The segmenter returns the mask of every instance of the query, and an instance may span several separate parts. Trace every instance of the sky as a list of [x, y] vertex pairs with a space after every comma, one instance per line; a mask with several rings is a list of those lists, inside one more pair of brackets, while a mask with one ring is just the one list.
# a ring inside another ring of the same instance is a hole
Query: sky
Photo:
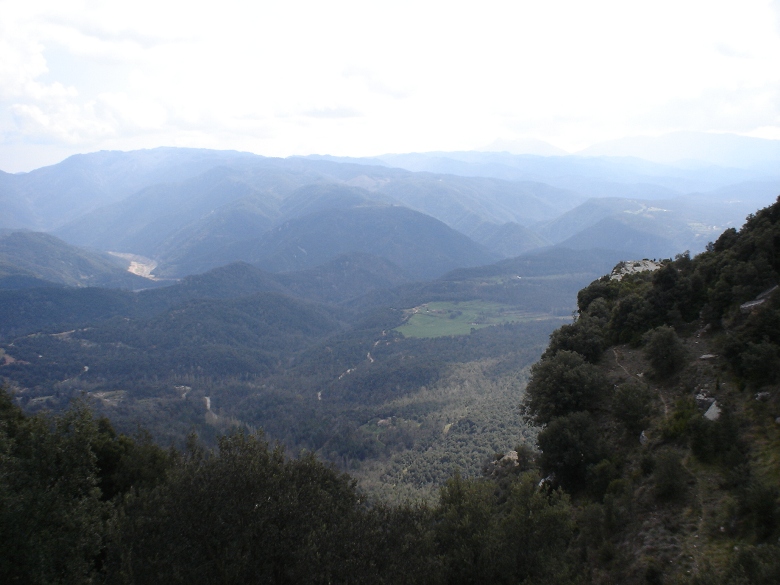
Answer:
[[610, 139], [678, 131], [727, 132], [780, 140], [780, 0], [526, 1], [437, 2], [305, 1], [171, 1], [0, 0], [0, 170], [20, 172], [60, 161], [71, 154], [101, 150], [181, 146], [243, 150], [269, 156], [318, 153], [345, 156], [368, 156], [392, 152], [477, 150], [498, 141], [542, 140], [570, 152]]

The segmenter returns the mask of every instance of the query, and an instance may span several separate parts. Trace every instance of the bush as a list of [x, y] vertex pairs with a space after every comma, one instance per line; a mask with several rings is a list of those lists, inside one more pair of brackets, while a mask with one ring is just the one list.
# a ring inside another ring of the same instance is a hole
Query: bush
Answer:
[[556, 417], [564, 416], [573, 412], [590, 410], [594, 408], [601, 396], [607, 393], [609, 385], [603, 373], [596, 366], [589, 364], [576, 352], [562, 350], [551, 357], [536, 363], [531, 370], [532, 378], [527, 387], [524, 408], [526, 414], [537, 424], [546, 424]]
[[651, 405], [652, 395], [645, 387], [636, 383], [631, 383], [620, 386], [613, 395], [612, 404], [612, 411], [615, 418], [623, 424], [629, 433], [634, 434], [640, 433], [646, 426], [651, 413]]
[[673, 328], [666, 326], [661, 326], [650, 331], [644, 336], [645, 346], [645, 354], [650, 362], [656, 376], [666, 378], [680, 370], [685, 363], [687, 353], [685, 349]]
[[689, 397], [678, 400], [671, 416], [663, 422], [661, 429], [664, 440], [672, 440], [681, 438], [687, 436], [693, 419], [701, 416], [693, 399]]
[[563, 326], [556, 330], [550, 337], [550, 343], [544, 356], [551, 356], [562, 350], [566, 350], [576, 352], [581, 355], [589, 362], [593, 363], [597, 362], [603, 351], [605, 342], [603, 332], [596, 319], [585, 314], [579, 320], [572, 324]]
[[682, 495], [685, 491], [686, 479], [686, 471], [682, 464], [681, 458], [679, 454], [671, 450], [667, 450], [659, 454], [656, 460], [654, 475], [655, 477], [655, 494], [660, 499], [667, 500], [674, 499]]
[[605, 450], [600, 429], [588, 412], [577, 412], [553, 420], [538, 436], [538, 443], [542, 453], [540, 460], [542, 469], [546, 472], [553, 472], [561, 485], [573, 492], [581, 490], [585, 487], [589, 467], [603, 459]]

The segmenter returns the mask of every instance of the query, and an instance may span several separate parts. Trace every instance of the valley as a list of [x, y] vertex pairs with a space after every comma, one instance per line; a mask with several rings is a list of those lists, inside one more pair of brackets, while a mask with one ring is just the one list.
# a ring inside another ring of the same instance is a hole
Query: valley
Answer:
[[[27, 410], [61, 410], [82, 394], [123, 432], [144, 425], [160, 443], [181, 443], [193, 429], [207, 444], [232, 428], [260, 429], [295, 453], [303, 448], [354, 473], [369, 494], [398, 501], [406, 497], [430, 499], [455, 469], [474, 477], [494, 452], [505, 452], [536, 432], [517, 417], [529, 366], [543, 353], [550, 333], [571, 320], [578, 291], [625, 259], [670, 257], [687, 248], [696, 253], [723, 228], [740, 222], [757, 201], [780, 188], [780, 177], [725, 168], [715, 174], [629, 160], [455, 153], [347, 160], [318, 157], [278, 159], [238, 153], [181, 148], [79, 156], [40, 171], [8, 177], [0, 197], [35, 205], [37, 224], [6, 214], [0, 244], [0, 344], [5, 357], [0, 374]], [[78, 200], [58, 199], [51, 208], [30, 193], [48, 193], [67, 182], [71, 193], [92, 193]], [[63, 200], [73, 204], [74, 213], [61, 214]], [[44, 227], [52, 234], [23, 231]]]
[[[709, 576], [759, 570], [774, 576], [780, 511], [776, 468], [778, 399], [777, 279], [778, 205], [780, 178], [765, 170], [684, 168], [619, 158], [510, 156], [505, 153], [445, 153], [342, 160], [325, 157], [266, 158], [241, 153], [180, 149], [75, 156], [59, 165], [4, 179], [0, 196], [36, 210], [35, 222], [7, 214], [0, 242], [0, 446], [15, 463], [35, 452], [37, 437], [69, 448], [40, 447], [41, 477], [46, 477], [49, 453], [89, 453], [57, 464], [90, 467], [81, 499], [104, 498], [92, 517], [108, 562], [153, 566], [159, 551], [199, 528], [211, 511], [238, 516], [224, 535], [207, 539], [219, 548], [260, 537], [236, 534], [237, 526], [298, 526], [284, 538], [325, 538], [317, 546], [364, 547], [339, 553], [371, 577], [384, 562], [390, 583], [412, 563], [416, 582], [528, 582], [593, 582], [657, 583], [663, 576], [693, 585], [710, 585]], [[44, 197], [60, 184], [71, 185], [49, 208]], [[168, 553], [178, 563], [185, 546]], [[279, 558], [299, 548], [284, 545]]]

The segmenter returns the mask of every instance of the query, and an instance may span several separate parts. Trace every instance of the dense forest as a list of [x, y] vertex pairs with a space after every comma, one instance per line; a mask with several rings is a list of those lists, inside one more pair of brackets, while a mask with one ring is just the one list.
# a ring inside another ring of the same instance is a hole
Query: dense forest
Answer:
[[[206, 445], [193, 435], [183, 447], [160, 448], [145, 432], [121, 433], [79, 400], [59, 414], [26, 414], [7, 390], [0, 396], [0, 539], [0, 572], [4, 582], [35, 583], [214, 583], [611, 583], [772, 584], [780, 582], [780, 480], [777, 456], [780, 445], [780, 398], [777, 392], [780, 358], [780, 201], [748, 218], [741, 230], [730, 229], [696, 258], [684, 253], [640, 273], [616, 270], [579, 291], [576, 321], [555, 331], [542, 358], [531, 367], [526, 393], [514, 404], [538, 433], [521, 438], [515, 448], [484, 460], [481, 479], [452, 474], [433, 501], [390, 505], [367, 497], [351, 478], [304, 449], [295, 457], [251, 428], [233, 430]], [[476, 332], [468, 337], [421, 341], [419, 347], [407, 346], [396, 359], [425, 354], [425, 343], [452, 344], [450, 351], [472, 353]], [[431, 388], [444, 370], [426, 371], [423, 361], [407, 372]], [[490, 364], [494, 380], [522, 370], [522, 361]], [[373, 382], [367, 375], [333, 389], [346, 395]], [[306, 327], [329, 329], [337, 316], [311, 317]], [[351, 334], [331, 353], [349, 355], [355, 336]], [[383, 402], [399, 383], [371, 388]], [[503, 332], [502, 345], [517, 330], [512, 325], [481, 330]], [[392, 364], [395, 343], [380, 367]], [[314, 359], [303, 361], [305, 367], [323, 367]]]
[[[453, 272], [438, 279], [365, 292], [365, 271], [370, 264], [373, 275], [392, 276], [386, 265], [371, 257], [352, 255], [315, 270], [276, 274], [240, 262], [184, 279], [174, 285], [138, 292], [90, 288], [47, 287], [0, 291], [0, 371], [26, 412], [62, 411], [72, 399], [84, 397], [98, 416], [107, 416], [118, 431], [131, 435], [139, 423], [161, 444], [183, 446], [187, 435], [194, 430], [209, 448], [230, 428], [263, 429], [270, 440], [281, 441], [292, 453], [305, 449], [353, 474], [365, 490], [397, 502], [407, 497], [434, 499], [439, 486], [457, 469], [466, 476], [478, 475], [484, 459], [533, 437], [534, 431], [522, 422], [516, 407], [531, 364], [541, 355], [550, 332], [570, 319], [577, 290], [616, 262], [615, 252], [578, 253], [570, 250], [553, 250], [489, 266]], [[433, 329], [414, 325], [423, 314], [439, 316]]]

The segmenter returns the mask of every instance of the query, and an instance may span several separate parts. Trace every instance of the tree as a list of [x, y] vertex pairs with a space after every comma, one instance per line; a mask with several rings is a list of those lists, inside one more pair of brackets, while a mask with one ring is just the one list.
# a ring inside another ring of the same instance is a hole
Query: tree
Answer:
[[550, 337], [550, 342], [544, 356], [552, 355], [562, 350], [574, 351], [580, 354], [589, 362], [593, 363], [597, 362], [603, 351], [605, 342], [603, 332], [598, 320], [585, 313], [574, 324], [564, 325], [555, 331]]
[[620, 422], [624, 424], [628, 432], [637, 435], [644, 429], [649, 417], [651, 413], [651, 405], [652, 395], [645, 387], [637, 383], [628, 383], [617, 388], [612, 399], [612, 410], [613, 414]]
[[310, 454], [297, 459], [285, 459], [281, 447], [271, 448], [261, 435], [237, 433], [220, 439], [218, 451], [210, 452], [195, 448], [170, 472], [168, 481], [128, 502], [113, 556], [117, 575], [137, 583], [183, 582], [192, 583], [238, 583], [251, 582], [282, 583], [375, 582], [377, 578], [372, 536], [376, 532], [372, 518], [362, 508], [353, 480], [320, 463]]
[[575, 492], [584, 489], [589, 466], [596, 464], [604, 458], [604, 447], [601, 430], [588, 412], [576, 412], [553, 420], [539, 433], [537, 441], [542, 452], [540, 459], [541, 467], [545, 473], [554, 473], [558, 482], [566, 489]]
[[554, 355], [535, 364], [531, 370], [531, 380], [527, 386], [524, 407], [527, 416], [535, 423], [541, 425], [549, 422], [555, 417], [563, 416], [573, 412], [593, 409], [601, 398], [608, 391], [609, 385], [601, 370], [595, 366], [586, 362], [583, 357], [576, 352], [561, 350]]
[[658, 377], [665, 378], [680, 370], [685, 363], [686, 355], [686, 350], [673, 328], [666, 326], [660, 326], [650, 331], [644, 336], [645, 346], [645, 354]]
[[440, 490], [440, 504], [437, 511], [436, 540], [444, 558], [444, 569], [447, 583], [458, 584], [476, 583], [484, 579], [490, 570], [489, 555], [493, 534], [492, 486], [486, 482], [464, 479], [457, 472]]
[[568, 545], [573, 535], [572, 511], [568, 496], [560, 490], [547, 491], [538, 487], [540, 477], [534, 471], [522, 475], [512, 486], [506, 503], [501, 511], [498, 522], [493, 555], [498, 582], [515, 583], [531, 580], [548, 583], [565, 583], [568, 566], [566, 556]]
[[95, 561], [105, 545], [106, 523], [111, 515], [111, 506], [101, 501], [95, 453], [92, 447], [98, 436], [97, 426], [89, 411], [81, 404], [76, 405], [63, 415], [53, 420], [38, 416], [26, 418], [4, 390], [0, 389], [0, 552], [0, 581], [7, 583], [90, 583], [95, 575]]

